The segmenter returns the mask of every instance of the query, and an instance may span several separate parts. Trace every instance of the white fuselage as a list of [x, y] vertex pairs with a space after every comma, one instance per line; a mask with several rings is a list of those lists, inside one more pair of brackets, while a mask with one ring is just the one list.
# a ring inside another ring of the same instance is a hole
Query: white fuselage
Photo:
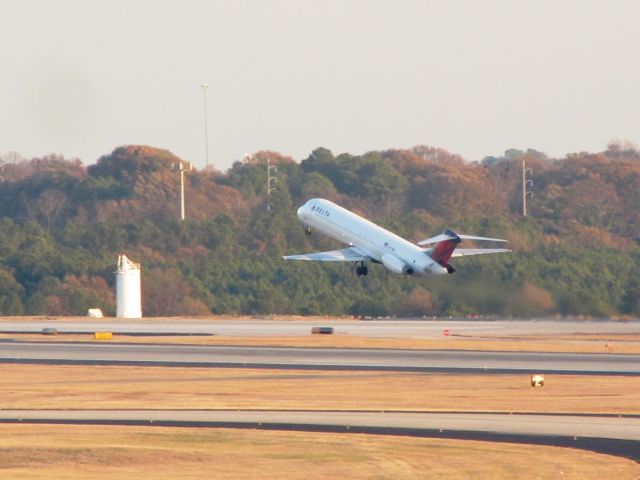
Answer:
[[310, 199], [297, 210], [297, 216], [303, 224], [324, 234], [340, 242], [356, 248], [395, 273], [438, 274], [446, 274], [448, 270], [436, 262], [418, 246], [360, 216], [324, 199]]

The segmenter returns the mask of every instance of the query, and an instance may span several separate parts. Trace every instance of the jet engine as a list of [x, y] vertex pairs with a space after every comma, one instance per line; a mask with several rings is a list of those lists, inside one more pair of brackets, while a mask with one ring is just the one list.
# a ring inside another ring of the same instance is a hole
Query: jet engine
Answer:
[[401, 274], [413, 274], [415, 271], [404, 262], [396, 256], [387, 253], [382, 256], [381, 260], [383, 264], [386, 268], [394, 273]]

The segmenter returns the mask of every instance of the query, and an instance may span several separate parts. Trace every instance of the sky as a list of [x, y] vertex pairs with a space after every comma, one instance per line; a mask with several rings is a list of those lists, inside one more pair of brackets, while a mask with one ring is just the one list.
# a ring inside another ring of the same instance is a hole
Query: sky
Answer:
[[337, 153], [361, 154], [367, 151], [427, 145], [444, 148], [472, 161], [513, 148], [534, 148], [557, 158], [571, 152], [604, 150], [611, 140], [621, 139], [640, 144], [640, 64], [638, 24], [640, 1], [538, 0], [531, 2], [508, 0], [81, 0], [0, 0], [0, 155], [14, 151], [27, 158], [56, 153], [91, 164], [121, 145], [144, 144], [167, 149], [199, 168], [205, 167], [205, 96], [201, 84], [208, 83], [206, 98], [210, 165], [224, 171], [245, 154], [272, 149], [301, 161], [320, 145]]

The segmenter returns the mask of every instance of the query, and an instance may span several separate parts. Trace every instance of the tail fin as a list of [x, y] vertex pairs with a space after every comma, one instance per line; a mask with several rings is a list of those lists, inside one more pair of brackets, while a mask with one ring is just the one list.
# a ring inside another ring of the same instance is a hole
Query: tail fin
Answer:
[[429, 256], [435, 261], [444, 267], [448, 267], [448, 263], [457, 245], [461, 242], [461, 238], [450, 230], [446, 230], [443, 235], [447, 237], [445, 240], [439, 241], [429, 253]]

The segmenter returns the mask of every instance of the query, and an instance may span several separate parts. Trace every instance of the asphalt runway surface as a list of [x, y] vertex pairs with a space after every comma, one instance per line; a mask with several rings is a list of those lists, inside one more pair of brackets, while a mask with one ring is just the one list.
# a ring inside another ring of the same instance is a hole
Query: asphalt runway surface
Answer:
[[505, 320], [486, 321], [472, 320], [465, 321], [453, 320], [338, 320], [329, 318], [313, 320], [278, 320], [270, 318], [256, 319], [172, 319], [74, 319], [0, 320], [0, 332], [40, 333], [43, 328], [53, 328], [66, 333], [91, 333], [97, 331], [109, 331], [120, 334], [137, 334], [249, 336], [308, 336], [313, 326], [332, 326], [337, 334], [371, 337], [405, 338], [441, 338], [446, 328], [452, 335], [499, 336], [570, 334], [582, 333], [589, 334], [640, 334], [640, 321], [621, 322], [611, 321], [573, 321], [531, 320], [527, 321]]
[[19, 423], [168, 426], [179, 427], [215, 427], [381, 434], [441, 438], [466, 439], [547, 445], [580, 448], [640, 460], [640, 416], [612, 416], [470, 413], [371, 412], [367, 411], [281, 411], [179, 410], [0, 410], [0, 423]]
[[18, 342], [9, 340], [0, 342], [0, 362], [7, 363], [145, 365], [162, 366], [231, 367], [297, 369], [407, 371], [496, 374], [501, 373], [542, 373], [600, 375], [640, 375], [640, 355], [621, 354], [547, 353], [515, 352], [457, 351], [375, 349], [271, 347], [140, 344], [61, 342]]

